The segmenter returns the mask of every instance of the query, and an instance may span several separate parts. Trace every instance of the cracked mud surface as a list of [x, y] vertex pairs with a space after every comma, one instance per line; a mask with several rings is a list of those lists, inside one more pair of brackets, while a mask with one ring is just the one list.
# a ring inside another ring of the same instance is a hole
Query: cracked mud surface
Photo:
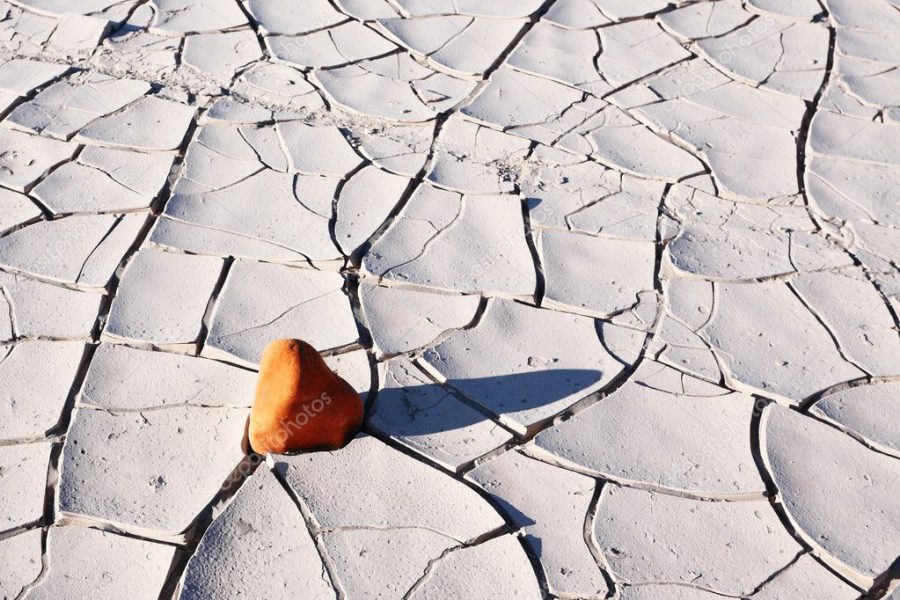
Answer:
[[[896, 0], [308, 0], [302, 8], [283, 0], [0, 0], [0, 598], [441, 598], [679, 600], [888, 599], [900, 596], [900, 6]], [[300, 337], [315, 345], [366, 400], [365, 430], [340, 452], [247, 457], [240, 447], [261, 349], [278, 337]]]

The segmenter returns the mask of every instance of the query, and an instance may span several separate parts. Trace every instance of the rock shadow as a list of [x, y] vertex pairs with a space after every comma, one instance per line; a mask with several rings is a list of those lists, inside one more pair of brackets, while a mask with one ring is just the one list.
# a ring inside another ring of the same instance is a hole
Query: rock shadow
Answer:
[[551, 419], [582, 398], [611, 383], [600, 370], [574, 369], [547, 369], [531, 372], [492, 377], [447, 380], [446, 384], [422, 382], [416, 385], [392, 385], [378, 391], [367, 412], [366, 427], [384, 434], [399, 437], [408, 436], [425, 436], [468, 428], [490, 419], [498, 420], [507, 428], [519, 435], [526, 435], [543, 426]]

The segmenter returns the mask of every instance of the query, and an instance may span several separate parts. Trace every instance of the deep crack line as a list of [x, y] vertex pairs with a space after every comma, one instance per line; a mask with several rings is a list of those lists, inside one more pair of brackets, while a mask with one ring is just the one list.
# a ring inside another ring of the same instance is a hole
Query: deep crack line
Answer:
[[[784, 505], [773, 475], [766, 464], [767, 449], [763, 447], [764, 433], [764, 423], [763, 418], [767, 410], [771, 410], [770, 406], [776, 403], [772, 400], [754, 395], [755, 402], [750, 425], [750, 447], [755, 465], [764, 484], [769, 504], [784, 528], [801, 548], [811, 556], [822, 567], [853, 589], [858, 588], [840, 572], [841, 563], [837, 559], [826, 552], [821, 553], [810, 545], [794, 524]], [[796, 410], [791, 407], [787, 410]]]
[[797, 185], [810, 218], [821, 231], [823, 229], [814, 210], [806, 185], [806, 176], [807, 172], [806, 155], [809, 136], [813, 118], [819, 110], [819, 105], [824, 94], [831, 82], [831, 77], [834, 66], [834, 62], [836, 43], [836, 32], [834, 27], [830, 22], [830, 14], [828, 27], [829, 41], [825, 70], [822, 83], [811, 101], [807, 103], [807, 109], [802, 118], [796, 141], [797, 153], [796, 157], [797, 177]]

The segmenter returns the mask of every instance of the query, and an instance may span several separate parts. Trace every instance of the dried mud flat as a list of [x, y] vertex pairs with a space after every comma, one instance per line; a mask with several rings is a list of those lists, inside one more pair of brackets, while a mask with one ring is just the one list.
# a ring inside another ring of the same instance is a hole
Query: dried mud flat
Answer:
[[[0, 562], [0, 598], [596, 599], [655, 600], [897, 599], [900, 591], [900, 4], [895, 0], [307, 0], [0, 0]], [[301, 337], [323, 351], [329, 365], [358, 389], [368, 403], [364, 430], [340, 452], [246, 457], [240, 446], [262, 347], [278, 337]]]

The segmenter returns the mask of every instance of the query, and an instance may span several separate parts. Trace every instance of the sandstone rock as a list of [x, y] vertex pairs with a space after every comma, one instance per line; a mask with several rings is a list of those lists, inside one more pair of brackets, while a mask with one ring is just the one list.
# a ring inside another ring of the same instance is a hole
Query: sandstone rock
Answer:
[[363, 414], [363, 403], [354, 389], [345, 381], [332, 372], [315, 349], [307, 343], [294, 339], [283, 339], [271, 342], [264, 351], [261, 360], [258, 385], [249, 423], [249, 439], [251, 447], [258, 453], [280, 453], [320, 449], [336, 449], [346, 444], [361, 426]]

